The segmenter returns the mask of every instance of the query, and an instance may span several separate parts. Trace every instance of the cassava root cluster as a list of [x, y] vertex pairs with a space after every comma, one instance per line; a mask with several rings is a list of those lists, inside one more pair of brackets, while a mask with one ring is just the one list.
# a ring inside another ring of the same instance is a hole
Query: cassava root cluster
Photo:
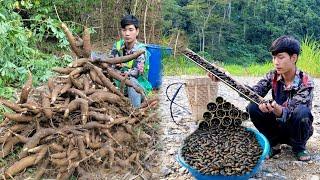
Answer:
[[[73, 175], [80, 177], [95, 167], [107, 168], [113, 171], [128, 170], [143, 171], [143, 160], [147, 149], [155, 142], [157, 133], [154, 129], [145, 127], [152, 127], [149, 123], [155, 123], [157, 118], [155, 113], [149, 113], [149, 106], [139, 109], [134, 109], [128, 99], [123, 95], [123, 86], [130, 86], [143, 95], [143, 90], [132, 83], [127, 77], [123, 77], [108, 65], [116, 63], [130, 61], [144, 52], [138, 52], [130, 56], [107, 59], [103, 62], [93, 62], [88, 57], [91, 52], [90, 37], [86, 28], [82, 40], [83, 48], [79, 48], [74, 42], [74, 38], [64, 23], [62, 27], [66, 33], [72, 49], [80, 59], [75, 59], [69, 67], [59, 68], [53, 68], [61, 75], [51, 78], [39, 91], [32, 87], [32, 74], [29, 72], [29, 77], [22, 89], [19, 101], [14, 102], [1, 98], [0, 103], [13, 111], [4, 115], [4, 119], [0, 126], [0, 158], [6, 159], [11, 154], [17, 154], [17, 158], [9, 162], [7, 167], [0, 173], [4, 179], [13, 178], [18, 175], [25, 177], [25, 169], [29, 167], [35, 167], [36, 171], [31, 177], [35, 179], [41, 179], [41, 177], [63, 179], [68, 179]], [[113, 80], [120, 80], [122, 89], [114, 86]]]

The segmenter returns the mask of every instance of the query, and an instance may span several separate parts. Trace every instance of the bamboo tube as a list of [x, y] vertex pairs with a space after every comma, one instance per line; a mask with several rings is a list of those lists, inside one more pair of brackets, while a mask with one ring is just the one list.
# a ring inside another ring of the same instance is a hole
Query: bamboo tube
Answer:
[[236, 126], [240, 126], [242, 124], [242, 120], [240, 118], [236, 118], [233, 120], [233, 124]]
[[218, 109], [216, 113], [217, 117], [222, 118], [226, 115], [226, 112], [224, 110], [220, 109]]
[[209, 121], [204, 120], [204, 121], [199, 122], [198, 129], [203, 130], [208, 130], [210, 128]]
[[220, 96], [219, 95], [216, 99], [216, 103], [218, 104], [222, 104], [224, 101], [224, 99]]
[[213, 102], [209, 102], [207, 105], [208, 112], [209, 111], [216, 111], [218, 106], [217, 105], [217, 104]]
[[238, 112], [240, 111], [235, 108], [232, 108], [229, 112], [229, 114], [231, 118], [237, 118], [241, 113], [242, 112]]
[[209, 120], [212, 118], [212, 114], [209, 112], [207, 111], [203, 113], [203, 116], [204, 120], [208, 121]]
[[232, 106], [230, 102], [224, 102], [222, 105], [223, 110], [229, 111], [230, 110]]
[[221, 119], [215, 117], [210, 120], [211, 127], [216, 128], [220, 126], [221, 124]]
[[231, 118], [227, 116], [225, 116], [222, 120], [222, 121], [221, 125], [225, 127], [229, 127], [232, 123], [233, 122]]
[[244, 121], [249, 119], [249, 117], [250, 117], [248, 112], [242, 112], [241, 117], [242, 120]]

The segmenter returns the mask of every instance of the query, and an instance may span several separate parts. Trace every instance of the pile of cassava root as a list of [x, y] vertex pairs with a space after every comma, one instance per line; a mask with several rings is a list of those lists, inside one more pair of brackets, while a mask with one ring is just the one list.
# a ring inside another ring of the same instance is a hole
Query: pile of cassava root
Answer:
[[[146, 151], [156, 140], [157, 131], [152, 128], [151, 123], [155, 123], [156, 114], [149, 111], [151, 105], [155, 105], [156, 100], [149, 104], [145, 104], [143, 108], [134, 109], [128, 99], [123, 92], [124, 86], [132, 86], [138, 92], [144, 95], [142, 89], [130, 82], [128, 77], [124, 77], [110, 67], [110, 65], [128, 61], [140, 55], [143, 51], [128, 56], [106, 59], [94, 63], [89, 57], [91, 52], [90, 35], [85, 27], [82, 39], [73, 37], [66, 25], [62, 24], [62, 28], [66, 34], [71, 46], [77, 57], [70, 66], [63, 68], [53, 68], [61, 75], [51, 78], [39, 91], [32, 87], [32, 74], [29, 72], [29, 77], [22, 89], [18, 103], [1, 98], [0, 103], [13, 111], [9, 113], [4, 113], [4, 118], [0, 126], [0, 158], [6, 159], [15, 153], [18, 158], [11, 158], [5, 168], [2, 167], [1, 178], [8, 179], [18, 176], [25, 177], [26, 168], [33, 167], [36, 172], [27, 175], [39, 180], [41, 177], [63, 179], [69, 179], [72, 175], [78, 177], [83, 176], [93, 168], [105, 168], [111, 171], [130, 170], [138, 173], [144, 170], [143, 162], [146, 158]], [[120, 89], [114, 86], [114, 80], [119, 80], [121, 85]]]

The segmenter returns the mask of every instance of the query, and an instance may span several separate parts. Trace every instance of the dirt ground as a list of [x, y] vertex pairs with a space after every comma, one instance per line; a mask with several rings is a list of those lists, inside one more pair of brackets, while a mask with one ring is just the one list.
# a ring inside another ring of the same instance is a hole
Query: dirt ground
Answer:
[[[161, 123], [162, 135], [161, 140], [163, 155], [162, 153], [161, 179], [193, 179], [190, 173], [176, 161], [177, 153], [184, 138], [193, 132], [198, 127], [195, 121], [191, 119], [191, 115], [183, 109], [186, 108], [190, 111], [189, 104], [184, 87], [177, 96], [175, 102], [184, 107], [182, 108], [174, 105], [173, 112], [176, 121], [180, 125], [176, 125], [172, 120], [170, 113], [169, 106], [170, 102], [167, 100], [165, 91], [169, 84], [177, 82], [185, 82], [185, 79], [191, 77], [182, 76], [184, 77], [164, 77], [161, 92], [161, 101], [159, 109], [159, 115], [161, 119]], [[320, 105], [320, 79], [314, 79], [315, 85], [313, 107], [312, 112], [314, 116], [314, 120], [313, 125], [314, 129], [314, 133], [307, 143], [307, 148], [312, 155], [312, 160], [308, 162], [297, 161], [293, 154], [290, 146], [284, 145], [281, 146], [281, 153], [270, 159], [265, 161], [259, 172], [250, 179], [278, 179], [319, 180], [320, 176]], [[230, 88], [221, 83], [219, 85], [218, 95], [223, 97], [243, 111], [248, 102], [242, 98]], [[245, 84], [252, 85], [256, 83], [260, 78], [244, 77], [235, 78]], [[169, 97], [172, 97], [178, 86], [172, 86], [168, 91]], [[254, 128], [253, 124], [249, 121], [243, 123], [244, 126]]]

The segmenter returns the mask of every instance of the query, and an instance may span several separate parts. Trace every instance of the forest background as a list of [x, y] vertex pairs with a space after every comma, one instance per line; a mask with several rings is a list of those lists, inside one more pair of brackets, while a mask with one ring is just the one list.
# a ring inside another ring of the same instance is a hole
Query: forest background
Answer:
[[[225, 68], [234, 75], [261, 75], [272, 67], [270, 54], [268, 50], [271, 43], [275, 38], [285, 34], [293, 35], [302, 42], [302, 54], [298, 62], [302, 69], [316, 77], [320, 77], [320, 0], [231, 0], [75, 0], [71, 1], [59, 0], [0, 0], [0, 97], [14, 98], [14, 94], [26, 80], [28, 71], [32, 72], [35, 85], [39, 85], [53, 75], [51, 68], [58, 66], [65, 66], [73, 60], [66, 37], [59, 26], [62, 20], [68, 25], [74, 34], [81, 36], [84, 24], [91, 28], [91, 34], [95, 50], [104, 51], [111, 47], [112, 43], [120, 37], [119, 21], [124, 15], [129, 13], [137, 16], [141, 21], [139, 40], [145, 43], [160, 44], [164, 46], [174, 42], [183, 42], [210, 61], [214, 61]], [[203, 74], [203, 71], [180, 55], [176, 55], [163, 59], [164, 75], [199, 74]]]

